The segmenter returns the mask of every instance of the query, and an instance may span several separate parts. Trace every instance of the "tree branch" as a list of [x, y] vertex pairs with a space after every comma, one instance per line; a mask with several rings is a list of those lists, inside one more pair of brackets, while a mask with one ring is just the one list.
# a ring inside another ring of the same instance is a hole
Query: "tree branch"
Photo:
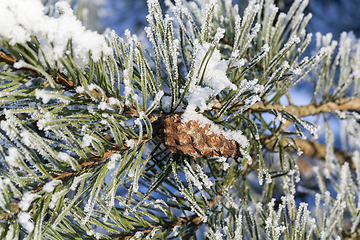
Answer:
[[[120, 148], [116, 148], [106, 151], [103, 157], [99, 157], [99, 156], [93, 158], [89, 161], [84, 162], [80, 165], [82, 168], [82, 170], [78, 171], [71, 170], [70, 172], [65, 172], [56, 177], [52, 178], [53, 179], [66, 181], [65, 180], [73, 176], [75, 176], [82, 172], [85, 169], [89, 167], [93, 167], [93, 166], [102, 162], [109, 158], [112, 154], [121, 152], [129, 148], [125, 145], [124, 147]], [[20, 211], [19, 204], [21, 202], [17, 202], [10, 207], [13, 211], [1, 214], [0, 215], [0, 220], [4, 219], [8, 220], [12, 218]], [[43, 189], [43, 185], [35, 189], [30, 192], [34, 193], [38, 192]], [[147, 139], [142, 141], [144, 141], [144, 142], [149, 140]]]
[[[295, 141], [296, 145], [300, 148], [303, 153], [303, 155], [305, 155], [312, 158], [320, 159], [324, 160], [326, 156], [326, 145], [316, 142], [307, 141], [299, 138], [293, 138]], [[355, 170], [355, 166], [352, 160], [352, 158], [351, 154], [346, 151], [336, 148], [335, 147], [334, 152], [334, 153], [340, 163], [341, 164], [345, 164], [343, 163], [348, 162], [351, 169]], [[261, 137], [261, 141], [264, 147], [268, 149], [272, 149], [275, 142], [275, 139], [271, 137], [273, 136], [267, 135], [265, 135]], [[290, 149], [295, 152], [292, 148], [288, 148]]]
[[259, 111], [264, 110], [275, 109], [280, 111], [284, 110], [297, 116], [298, 118], [311, 115], [315, 115], [323, 113], [328, 113], [337, 110], [349, 110], [360, 111], [360, 99], [356, 99], [350, 100], [346, 97], [347, 98], [338, 99], [333, 102], [328, 102], [318, 106], [312, 104], [301, 106], [290, 105], [284, 106], [280, 104], [270, 104], [266, 105], [263, 103], [259, 102], [250, 107], [251, 110]]
[[[74, 82], [70, 79], [64, 78], [60, 73], [56, 73], [56, 76], [53, 76], [55, 82], [63, 86], [67, 89], [73, 89], [77, 86], [74, 86]], [[117, 99], [120, 101], [121, 107], [123, 107], [125, 113], [130, 115], [134, 117], [138, 117], [135, 106], [131, 106], [131, 107], [126, 106], [124, 101], [120, 99]], [[4, 52], [0, 51], [0, 62], [4, 62], [12, 66], [18, 61], [18, 60], [5, 54]], [[35, 71], [31, 69], [25, 68], [20, 68], [19, 70], [27, 71], [28, 72], [35, 77], [44, 77]], [[94, 89], [90, 91], [92, 92], [91, 93], [95, 95], [101, 99], [102, 95]], [[109, 102], [109, 97], [111, 96], [105, 96], [106, 102]], [[85, 96], [84, 94], [80, 94], [81, 97]], [[48, 72], [46, 72], [50, 75], [53, 75]]]
[[[195, 214], [187, 218], [182, 218], [178, 217], [178, 221], [176, 222], [166, 222], [166, 221], [162, 224], [161, 225], [161, 229], [160, 229], [155, 232], [165, 231], [165, 230], [174, 228], [176, 226], [186, 224], [194, 224], [196, 229], [202, 224], [202, 221], [200, 217]], [[112, 240], [127, 240], [131, 238], [138, 232], [142, 232], [143, 234], [147, 234], [151, 232], [154, 228], [159, 226], [151, 226], [151, 228], [137, 231], [129, 233], [124, 233], [112, 238]], [[186, 236], [182, 239], [188, 239], [192, 236], [186, 238]]]

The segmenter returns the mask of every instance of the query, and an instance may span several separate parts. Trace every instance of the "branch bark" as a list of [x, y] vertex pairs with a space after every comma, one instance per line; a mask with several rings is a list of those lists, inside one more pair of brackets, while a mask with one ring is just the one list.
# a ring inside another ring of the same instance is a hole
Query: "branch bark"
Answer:
[[[326, 145], [316, 142], [309, 141], [298, 138], [294, 138], [296, 145], [300, 148], [303, 153], [303, 155], [305, 155], [312, 158], [324, 160], [326, 156]], [[355, 166], [352, 160], [352, 157], [350, 153], [346, 151], [336, 148], [335, 147], [334, 152], [334, 153], [340, 164], [345, 164], [343, 163], [348, 162], [351, 169], [355, 170]], [[265, 148], [270, 149], [272, 149], [275, 140], [269, 135], [265, 135], [261, 137], [261, 141]], [[292, 150], [293, 152], [293, 148], [288, 148]]]
[[283, 110], [293, 114], [299, 118], [306, 116], [319, 114], [324, 113], [328, 113], [337, 110], [343, 111], [348, 110], [360, 111], [360, 99], [355, 99], [349, 100], [349, 98], [341, 98], [343, 99], [338, 99], [333, 102], [328, 102], [317, 106], [313, 104], [306, 105], [300, 106], [290, 105], [284, 106], [280, 104], [270, 104], [266, 105], [263, 103], [259, 102], [250, 107], [251, 110], [259, 111], [264, 110], [275, 109], [280, 111]]

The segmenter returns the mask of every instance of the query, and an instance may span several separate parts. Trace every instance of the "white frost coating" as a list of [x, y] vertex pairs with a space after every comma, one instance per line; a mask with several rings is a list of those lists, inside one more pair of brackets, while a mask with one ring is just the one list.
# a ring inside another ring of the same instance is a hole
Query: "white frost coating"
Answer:
[[115, 106], [119, 106], [117, 107], [121, 106], [121, 104], [119, 100], [113, 97], [110, 97], [108, 101], [110, 102], [107, 102], [111, 105]]
[[166, 96], [162, 97], [161, 102], [162, 108], [165, 112], [169, 113], [167, 112], [170, 112], [171, 108], [171, 104], [172, 100], [171, 96]]
[[205, 174], [203, 170], [200, 166], [201, 165], [196, 164], [196, 169], [198, 173], [198, 174], [203, 182], [205, 187], [208, 189], [209, 189], [214, 185], [213, 182], [212, 183], [206, 174]]
[[90, 146], [90, 145], [92, 142], [94, 138], [95, 137], [90, 136], [89, 134], [85, 134], [82, 141], [81, 145], [82, 147], [86, 147]]
[[247, 60], [248, 59], [243, 58], [235, 62], [232, 66], [233, 67], [239, 68], [244, 66], [246, 64]]
[[68, 192], [68, 189], [64, 189], [58, 192], [56, 192], [52, 195], [50, 205], [49, 203], [49, 208], [52, 209], [53, 209], [57, 206], [56, 205], [60, 198]]
[[43, 130], [46, 124], [51, 121], [52, 117], [50, 112], [46, 112], [43, 117], [44, 118], [41, 118], [37, 123], [37, 127], [38, 125], [39, 130]]
[[[200, 45], [196, 54], [194, 74], [189, 90], [188, 94], [186, 96], [190, 106], [194, 107], [198, 106], [201, 110], [205, 110], [207, 106], [205, 103], [211, 96], [219, 94], [223, 89], [230, 89], [235, 90], [238, 88], [230, 82], [226, 75], [227, 65], [227, 61], [221, 59], [220, 51], [217, 49], [214, 50], [212, 56], [205, 58], [206, 54], [209, 50], [212, 45], [208, 43], [204, 43], [201, 47]], [[201, 80], [204, 87], [197, 85]]]
[[65, 162], [69, 163], [74, 171], [78, 170], [77, 169], [77, 167], [75, 163], [75, 159], [74, 161], [68, 154], [64, 152], [60, 152], [58, 155], [58, 158], [64, 161]]
[[[105, 56], [111, 54], [112, 50], [107, 44], [104, 36], [86, 29], [76, 17], [69, 5], [66, 1], [61, 1], [55, 4], [56, 10], [54, 16], [50, 17], [45, 14], [46, 10], [40, 0], [20, 0], [14, 1], [0, 0], [0, 35], [8, 39], [10, 44], [14, 45], [18, 43], [23, 44], [31, 40], [30, 35], [36, 36], [40, 43], [40, 46], [48, 62], [52, 65], [61, 57], [64, 57], [67, 50], [68, 41], [72, 38], [72, 51], [75, 62], [82, 67], [89, 63], [89, 51], [91, 51], [93, 61], [98, 61], [101, 57], [102, 52]], [[44, 58], [40, 50], [39, 57], [45, 67]]]
[[193, 120], [193, 121], [197, 121], [199, 123], [200, 127], [204, 127], [205, 125], [209, 125], [209, 130], [213, 133], [219, 135], [223, 135], [226, 139], [230, 140], [234, 140], [239, 143], [240, 147], [242, 148], [246, 148], [249, 146], [249, 142], [246, 137], [246, 136], [242, 135], [242, 131], [240, 130], [229, 130], [225, 132], [224, 130], [220, 129], [218, 125], [217, 125], [207, 118], [201, 114], [195, 112], [195, 109], [190, 109], [189, 111], [188, 107], [182, 115], [182, 122], [187, 122]]
[[36, 199], [40, 197], [39, 195], [28, 192], [24, 194], [19, 204], [20, 209], [23, 211], [27, 211], [30, 206], [31, 202]]
[[64, 103], [69, 103], [69, 100], [64, 98], [60, 95], [58, 95], [54, 92], [43, 90], [45, 89], [40, 90], [36, 89], [35, 91], [35, 95], [36, 99], [42, 99], [42, 101], [45, 105], [46, 104], [52, 99], [58, 100]]
[[43, 190], [50, 193], [51, 192], [53, 191], [55, 187], [61, 183], [61, 180], [53, 180], [49, 182], [44, 185]]
[[22, 68], [28, 64], [24, 61], [22, 60], [19, 61], [14, 63], [13, 67], [16, 69], [18, 69]]
[[14, 230], [14, 225], [10, 225], [8, 231], [6, 235], [5, 240], [16, 240], [15, 229]]
[[225, 29], [221, 28], [217, 28], [217, 31], [214, 37], [214, 42], [217, 42], [224, 37]]
[[154, 102], [159, 102], [163, 96], [164, 95], [164, 91], [160, 90], [160, 91], [156, 93], [155, 97]]
[[131, 149], [135, 149], [136, 147], [136, 143], [133, 139], [130, 139], [126, 140], [126, 142], [127, 146]]
[[270, 48], [268, 44], [264, 44], [261, 48], [261, 52], [262, 51], [266, 53], [268, 53], [270, 50]]
[[129, 99], [128, 99], [132, 92], [131, 83], [130, 78], [131, 80], [130, 71], [131, 70], [125, 69], [123, 72], [124, 78], [124, 82], [125, 88], [124, 90], [125, 100], [126, 98], [125, 103], [127, 105], [131, 104], [130, 103]]
[[79, 94], [85, 93], [85, 88], [83, 86], [79, 86], [76, 88], [76, 92]]
[[30, 214], [26, 212], [22, 212], [19, 216], [18, 221], [30, 234], [34, 229], [34, 224], [30, 221], [31, 217], [31, 215]]
[[225, 161], [228, 159], [224, 157], [219, 157], [215, 160], [218, 160], [216, 161], [222, 163], [222, 167], [221, 168], [225, 171], [230, 167], [229, 163]]
[[104, 102], [100, 102], [98, 106], [98, 107], [100, 110], [104, 110], [108, 109], [111, 110], [111, 108], [108, 103]]
[[35, 95], [36, 99], [42, 99], [42, 101], [45, 105], [46, 104], [52, 99], [52, 96], [51, 95], [47, 93], [47, 91], [43, 89], [41, 90], [36, 89], [35, 91]]
[[219, 231], [219, 229], [215, 232], [214, 236], [216, 240], [223, 240], [222, 236], [224, 235]]
[[5, 157], [5, 160], [9, 165], [13, 167], [17, 167], [21, 168], [21, 165], [19, 159], [21, 159], [21, 155], [20, 154], [16, 148], [11, 148], [9, 149], [8, 150], [8, 156]]
[[112, 154], [110, 158], [110, 161], [108, 163], [107, 168], [110, 170], [115, 168], [116, 164], [117, 161], [121, 159], [121, 155], [116, 153], [114, 154]]
[[31, 135], [31, 133], [25, 130], [24, 130], [20, 133], [21, 139], [21, 140], [25, 145], [29, 147], [30, 146], [32, 146]]
[[[186, 98], [188, 101], [188, 105], [183, 116], [182, 121], [185, 122], [198, 118], [198, 114], [194, 111], [198, 107], [201, 113], [212, 106], [205, 103], [209, 98], [220, 93], [223, 89], [230, 89], [235, 90], [238, 88], [230, 82], [226, 75], [227, 65], [227, 61], [221, 59], [220, 51], [218, 49], [214, 49], [213, 53], [209, 59], [208, 55], [205, 59], [206, 54], [209, 50], [212, 45], [208, 43], [204, 43], [203, 46], [199, 46], [196, 53], [194, 73]], [[199, 86], [200, 81], [202, 86]]]

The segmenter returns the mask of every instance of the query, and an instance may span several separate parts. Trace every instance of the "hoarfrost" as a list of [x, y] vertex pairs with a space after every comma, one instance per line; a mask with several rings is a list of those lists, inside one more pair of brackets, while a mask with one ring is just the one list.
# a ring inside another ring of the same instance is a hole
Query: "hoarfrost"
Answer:
[[39, 55], [42, 64], [46, 67], [44, 55], [51, 66], [60, 58], [65, 56], [69, 40], [72, 39], [72, 56], [77, 64], [84, 67], [89, 61], [89, 50], [94, 61], [98, 61], [101, 57], [103, 52], [105, 56], [111, 54], [112, 50], [107, 44], [104, 36], [86, 29], [76, 17], [73, 11], [66, 1], [61, 1], [55, 4], [55, 14], [50, 17], [45, 14], [46, 10], [40, 0], [22, 0], [14, 1], [0, 0], [0, 30], [0, 35], [8, 37], [10, 45], [23, 44], [31, 40], [30, 36], [37, 36], [42, 50]]
[[24, 211], [27, 211], [30, 206], [31, 202], [36, 199], [40, 197], [39, 195], [32, 193], [28, 192], [24, 194], [19, 204], [20, 209]]
[[59, 185], [61, 182], [61, 180], [53, 180], [49, 182], [44, 185], [43, 190], [50, 193], [50, 192], [54, 192], [53, 191], [57, 185]]
[[34, 224], [30, 221], [31, 217], [31, 215], [30, 214], [26, 212], [22, 212], [19, 216], [18, 221], [30, 234], [34, 229]]
[[90, 145], [94, 139], [95, 138], [89, 135], [90, 134], [85, 134], [82, 141], [81, 145], [82, 147], [86, 147], [90, 146]]

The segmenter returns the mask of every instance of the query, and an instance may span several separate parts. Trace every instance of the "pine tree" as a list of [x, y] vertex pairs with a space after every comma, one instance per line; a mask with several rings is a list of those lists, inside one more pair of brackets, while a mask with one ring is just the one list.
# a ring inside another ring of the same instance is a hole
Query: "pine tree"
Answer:
[[[359, 199], [360, 187], [359, 119], [360, 103], [360, 42], [350, 33], [342, 33], [339, 42], [332, 40], [332, 35], [316, 34], [316, 49], [311, 56], [306, 56], [312, 35], [305, 29], [312, 15], [303, 13], [309, 0], [295, 0], [287, 13], [279, 13], [273, 0], [250, 0], [243, 13], [230, 0], [218, 1], [203, 0], [166, 2], [170, 10], [164, 14], [157, 0], [148, 0], [148, 26], [144, 29], [150, 44], [144, 44], [127, 30], [123, 39], [113, 31], [104, 36], [85, 29], [67, 2], [49, 3], [45, 6], [38, 0], [0, 1], [0, 33], [1, 39], [0, 62], [0, 227], [0, 239], [287, 239], [355, 239], [359, 237], [360, 207]], [[293, 101], [289, 91], [300, 81], [313, 86], [313, 97], [308, 105], [300, 105]], [[330, 122], [336, 118], [342, 126], [342, 149], [334, 148], [334, 137]], [[301, 193], [307, 195], [306, 200], [314, 199], [315, 204], [299, 201]], [[304, 158], [312, 159], [317, 167], [304, 166]], [[304, 174], [313, 171], [315, 176], [307, 182]], [[326, 135], [326, 145], [317, 140], [320, 135]]]

